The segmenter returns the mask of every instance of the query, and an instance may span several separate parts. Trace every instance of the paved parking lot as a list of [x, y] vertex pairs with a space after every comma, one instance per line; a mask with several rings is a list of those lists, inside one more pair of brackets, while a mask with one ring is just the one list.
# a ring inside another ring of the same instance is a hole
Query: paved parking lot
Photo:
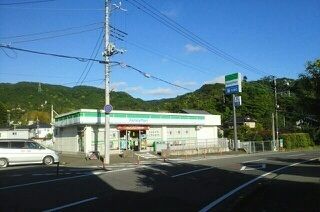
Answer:
[[288, 210], [293, 211], [317, 211], [320, 207], [318, 199], [320, 195], [320, 163], [316, 159], [320, 157], [319, 152], [313, 151], [303, 152], [273, 153], [253, 155], [226, 156], [220, 159], [215, 156], [207, 158], [190, 158], [186, 160], [178, 159], [169, 161], [165, 163], [159, 159], [148, 163], [136, 164], [125, 164], [111, 165], [107, 170], [103, 170], [98, 167], [83, 167], [61, 166], [57, 176], [55, 166], [47, 167], [40, 165], [10, 167], [0, 170], [0, 196], [1, 202], [0, 211], [17, 211], [30, 210], [41, 211], [45, 210], [52, 211], [58, 210], [97, 211], [115, 210], [120, 211], [139, 211], [143, 210], [162, 211], [172, 210], [179, 211], [237, 210], [260, 211]]

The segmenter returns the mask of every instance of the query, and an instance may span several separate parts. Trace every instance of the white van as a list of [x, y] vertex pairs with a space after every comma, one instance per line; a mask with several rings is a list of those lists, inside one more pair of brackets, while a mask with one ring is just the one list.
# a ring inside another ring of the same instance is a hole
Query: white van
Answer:
[[25, 164], [42, 163], [48, 165], [59, 162], [59, 158], [58, 154], [54, 151], [44, 147], [35, 141], [23, 139], [0, 139], [0, 167], [5, 167], [9, 165]]

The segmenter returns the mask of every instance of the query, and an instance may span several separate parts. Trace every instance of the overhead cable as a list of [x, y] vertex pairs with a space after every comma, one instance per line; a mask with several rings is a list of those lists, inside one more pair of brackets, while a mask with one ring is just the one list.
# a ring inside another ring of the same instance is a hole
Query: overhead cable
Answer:
[[136, 0], [125, 0], [127, 1], [135, 7], [140, 10], [149, 15], [158, 21], [171, 29], [175, 31], [179, 34], [195, 43], [203, 47], [212, 53], [226, 60], [227, 61], [232, 63], [249, 71], [256, 73], [260, 75], [269, 75], [269, 74], [258, 69], [240, 60], [221, 50], [206, 41], [195, 34], [188, 30], [184, 27], [168, 17], [146, 2], [142, 0], [143, 4], [139, 2]]
[[4, 6], [15, 5], [32, 4], [39, 3], [50, 2], [57, 1], [55, 0], [38, 0], [36, 1], [30, 1], [18, 2], [4, 3], [0, 3], [0, 6]]
[[[90, 56], [91, 60], [92, 58], [95, 59], [97, 55], [97, 53], [94, 58], [93, 56], [96, 51], [96, 49], [101, 41], [100, 41], [103, 34], [103, 30], [101, 30], [100, 34], [96, 42], [92, 52]], [[84, 74], [85, 73], [86, 73], [86, 72], [90, 62], [94, 63], [92, 62], [94, 61], [88, 61], [78, 80], [77, 83], [78, 84], [81, 80]], [[88, 74], [85, 74], [85, 76], [82, 81], [81, 84], [84, 81], [87, 75]]]
[[89, 29], [76, 32], [66, 33], [58, 35], [43, 37], [38, 38], [30, 39], [19, 41], [14, 41], [10, 43], [14, 44], [19, 43], [32, 42], [42, 40], [51, 39], [55, 38], [68, 36], [72, 35], [79, 34], [87, 32], [95, 31], [96, 30], [101, 29], [104, 27], [99, 27], [97, 28]]
[[[64, 55], [37, 51], [19, 48], [8, 46], [10, 45], [6, 45], [0, 44], [0, 48], [5, 48], [9, 49], [14, 50], [31, 53], [41, 55], [58, 57], [60, 58], [75, 59], [81, 62], [85, 62], [90, 61], [98, 62], [102, 64], [105, 64], [106, 62], [102, 60], [99, 60], [91, 58], [80, 57]], [[152, 75], [139, 69], [134, 67], [130, 65], [125, 64], [120, 62], [112, 61], [107, 62], [110, 64], [116, 64], [122, 66], [120, 67], [128, 68], [137, 72], [147, 78], [151, 78], [155, 80], [160, 81], [173, 86], [189, 91], [193, 91], [192, 90], [176, 84], [160, 78]]]
[[84, 25], [71, 27], [54, 30], [41, 32], [32, 33], [28, 34], [17, 35], [15, 36], [10, 36], [0, 37], [0, 39], [9, 39], [25, 37], [36, 36], [40, 35], [53, 33], [58, 32], [74, 30], [75, 29], [87, 27], [95, 25], [101, 25], [104, 23], [102, 22], [94, 22], [96, 23], [92, 23]]
[[[75, 59], [81, 62], [85, 62], [90, 61], [98, 62], [103, 64], [107, 63], [105, 61], [101, 60], [94, 59], [82, 57], [72, 56], [58, 54], [43, 52], [31, 50], [19, 48], [14, 47], [7, 45], [0, 44], [0, 47], [3, 48], [25, 52], [41, 55], [51, 56], [70, 59]], [[116, 63], [116, 64], [120, 64], [121, 63], [117, 62], [110, 61], [109, 63], [111, 64]]]

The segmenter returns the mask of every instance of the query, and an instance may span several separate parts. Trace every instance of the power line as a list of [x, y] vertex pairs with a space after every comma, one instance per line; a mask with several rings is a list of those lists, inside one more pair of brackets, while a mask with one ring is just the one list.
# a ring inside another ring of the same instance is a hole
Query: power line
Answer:
[[[94, 53], [95, 52], [97, 47], [99, 43], [100, 42], [101, 42], [100, 40], [103, 33], [103, 30], [101, 30], [100, 34], [97, 40], [93, 50], [90, 56], [90, 58], [92, 58]], [[79, 83], [84, 73], [85, 73], [90, 62], [87, 62], [87, 63], [79, 78], [77, 82], [77, 84]]]
[[40, 32], [33, 33], [27, 34], [25, 34], [13, 36], [0, 37], [0, 39], [10, 39], [24, 37], [36, 36], [39, 35], [52, 33], [64, 31], [67, 31], [75, 29], [82, 28], [86, 27], [100, 24], [100, 25], [104, 23], [102, 22], [97, 22], [88, 24], [85, 25], [77, 26], [66, 28], [59, 29], [55, 30]]
[[[51, 53], [37, 51], [25, 49], [20, 48], [12, 47], [8, 45], [6, 45], [0, 44], [0, 47], [3, 48], [25, 52], [41, 55], [50, 56], [58, 57], [60, 58], [75, 59], [81, 62], [93, 61], [95, 62], [104, 63], [102, 64], [106, 63], [102, 60], [93, 59], [89, 58], [73, 56], [64, 55]], [[110, 63], [114, 63], [119, 64], [119, 62], [116, 62], [110, 61]]]
[[163, 57], [172, 61], [176, 63], [191, 69], [193, 70], [197, 70], [202, 73], [205, 74], [211, 74], [207, 71], [203, 70], [205, 68], [200, 68], [199, 66], [192, 64], [188, 62], [175, 57], [164, 54], [158, 51], [145, 46], [146, 45], [139, 44], [132, 42], [128, 41], [124, 41], [127, 43], [131, 45], [141, 49], [145, 51], [158, 56]]
[[71, 9], [63, 8], [46, 8], [42, 7], [37, 8], [33, 7], [29, 8], [23, 7], [1, 7], [1, 9], [8, 9], [25, 10], [39, 10], [46, 11], [44, 10], [51, 11], [102, 11], [105, 9], [91, 8], [85, 8], [87, 9], [79, 8], [69, 8]]
[[226, 60], [227, 61], [232, 63], [247, 70], [258, 74], [263, 76], [265, 75], [269, 75], [269, 74], [249, 65], [242, 61], [219, 49], [206, 41], [176, 22], [165, 15], [152, 6], [146, 2], [142, 0], [144, 4], [141, 3], [136, 0], [130, 1], [132, 0], [125, 0], [127, 1], [135, 7], [140, 10], [149, 15], [158, 21], [176, 32], [184, 37], [205, 48], [214, 54]]
[[[94, 62], [92, 60], [91, 63], [85, 74], [85, 75], [82, 81], [81, 80], [81, 85], [82, 85], [84, 81], [87, 77], [92, 67]], [[96, 52], [93, 58], [93, 59], [97, 59], [96, 58], [99, 52], [99, 48], [100, 50], [98, 43], [99, 45], [99, 40], [100, 40], [99, 38], [95, 47], [96, 48]], [[100, 42], [100, 47], [103, 43], [103, 37], [105, 36], [102, 36], [102, 38]], [[94, 53], [95, 49], [94, 49], [90, 57], [91, 59]], [[101, 38], [101, 36], [103, 32], [103, 31], [102, 29], [100, 36]], [[89, 61], [87, 64], [90, 63]]]
[[129, 68], [139, 73], [145, 77], [148, 78], [152, 78], [152, 79], [160, 81], [173, 86], [176, 87], [189, 91], [193, 91], [192, 90], [176, 84], [160, 78], [152, 75], [141, 70], [130, 65], [124, 64], [120, 64], [120, 66]]
[[32, 4], [41, 3], [48, 2], [52, 2], [57, 0], [39, 0], [37, 1], [28, 1], [20, 2], [4, 3], [0, 3], [0, 6], [4, 6], [15, 5]]
[[[31, 50], [13, 47], [6, 45], [4, 45], [0, 44], [0, 48], [6, 48], [11, 50], [15, 50], [25, 52], [41, 55], [57, 57], [62, 58], [71, 59], [75, 59], [81, 62], [85, 62], [89, 61], [98, 62], [102, 64], [103, 64], [107, 63], [105, 61], [89, 58], [72, 56], [57, 54], [52, 53], [42, 52]], [[109, 64], [116, 64], [121, 66], [122, 67], [130, 68], [130, 69], [135, 71], [147, 78], [151, 78], [155, 80], [160, 81], [173, 86], [189, 91], [193, 91], [192, 90], [176, 84], [168, 81], [164, 79], [154, 76], [141, 70], [130, 65], [114, 61], [109, 61]]]
[[55, 38], [68, 36], [72, 35], [79, 34], [87, 32], [94, 31], [100, 29], [104, 28], [103, 27], [100, 27], [96, 28], [85, 30], [80, 31], [76, 32], [60, 34], [61, 35], [50, 36], [38, 38], [33, 39], [29, 39], [20, 41], [16, 41], [10, 43], [14, 44], [19, 43], [32, 42], [42, 40], [51, 39]]

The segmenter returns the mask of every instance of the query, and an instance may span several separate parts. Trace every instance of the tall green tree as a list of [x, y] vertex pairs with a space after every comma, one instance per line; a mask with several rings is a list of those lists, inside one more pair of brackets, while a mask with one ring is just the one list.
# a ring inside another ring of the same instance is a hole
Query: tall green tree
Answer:
[[3, 127], [7, 125], [7, 111], [3, 103], [1, 101], [0, 104], [0, 127]]
[[315, 61], [309, 61], [307, 64], [305, 73], [300, 75], [299, 80], [296, 87], [297, 94], [299, 98], [300, 105], [303, 110], [302, 112], [305, 114], [315, 116], [319, 121], [320, 119], [320, 65], [320, 59], [316, 59]]

